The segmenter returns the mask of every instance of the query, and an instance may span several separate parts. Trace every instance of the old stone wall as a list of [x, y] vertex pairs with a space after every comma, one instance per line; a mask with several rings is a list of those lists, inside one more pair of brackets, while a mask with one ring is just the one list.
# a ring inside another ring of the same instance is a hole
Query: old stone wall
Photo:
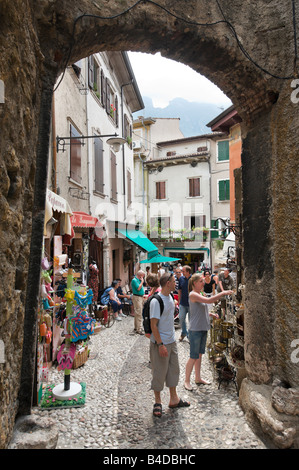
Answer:
[[[293, 208], [298, 199], [296, 147], [298, 143], [298, 106], [290, 101], [291, 84], [294, 73], [294, 38], [292, 5], [278, 0], [233, 1], [227, 2], [200, 0], [180, 1], [168, 0], [152, 1], [64, 0], [58, 1], [2, 0], [0, 7], [1, 26], [0, 47], [0, 77], [5, 83], [5, 104], [0, 104], [1, 152], [0, 202], [1, 206], [0, 235], [1, 284], [0, 295], [0, 338], [5, 344], [5, 363], [0, 365], [0, 381], [1, 425], [0, 447], [7, 447], [18, 408], [22, 415], [30, 412], [32, 395], [36, 333], [36, 315], [47, 166], [47, 156], [52, 92], [55, 80], [67, 64], [100, 50], [132, 50], [150, 52], [161, 51], [162, 55], [186, 63], [213, 81], [231, 98], [243, 120], [243, 232], [246, 293], [246, 363], [249, 375], [243, 390], [250, 390], [251, 384], [270, 387], [274, 377], [280, 378], [291, 388], [298, 388], [298, 366], [290, 360], [290, 338], [299, 338], [295, 293], [288, 295], [289, 285], [293, 293], [293, 281], [298, 259], [298, 220]], [[285, 442], [279, 445], [293, 445], [295, 437]], [[250, 400], [243, 398], [244, 407], [250, 408]]]
[[3, 0], [0, 5], [1, 29], [0, 52], [0, 78], [5, 84], [5, 102], [0, 105], [0, 127], [1, 131], [0, 144], [0, 268], [0, 338], [4, 344], [5, 363], [0, 365], [0, 447], [7, 443], [18, 407], [17, 400], [21, 369], [26, 291], [28, 275], [28, 262], [30, 255], [30, 244], [36, 161], [36, 152], [38, 129], [41, 54], [31, 16], [30, 4], [25, 1], [10, 2]]

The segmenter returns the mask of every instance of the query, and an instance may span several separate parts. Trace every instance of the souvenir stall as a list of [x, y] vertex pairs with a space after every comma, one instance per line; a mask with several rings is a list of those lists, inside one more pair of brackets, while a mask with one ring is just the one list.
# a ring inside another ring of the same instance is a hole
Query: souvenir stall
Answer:
[[244, 306], [242, 298], [242, 293], [245, 286], [239, 285], [238, 290], [241, 295], [241, 301], [236, 300], [238, 296], [233, 295], [228, 298], [225, 318], [221, 320], [221, 304], [214, 305], [211, 311], [219, 315], [219, 319], [214, 319], [211, 322], [210, 337], [210, 342], [207, 347], [209, 357], [213, 364], [214, 378], [219, 382], [219, 389], [223, 383], [233, 383], [238, 393], [242, 380], [246, 374], [244, 356]]
[[66, 305], [64, 322], [64, 340], [58, 349], [57, 354], [58, 370], [63, 372], [64, 380], [57, 385], [53, 384], [46, 387], [41, 403], [41, 408], [47, 408], [73, 406], [82, 406], [85, 402], [85, 397], [86, 383], [81, 383], [71, 382], [71, 370], [81, 365], [87, 361], [88, 355], [88, 338], [94, 331], [95, 321], [88, 316], [87, 308], [92, 301], [93, 293], [91, 289], [87, 289], [83, 286], [75, 286], [72, 268], [68, 268], [67, 283], [64, 295], [66, 301]]
[[40, 282], [40, 292], [38, 310], [38, 329], [37, 360], [36, 374], [37, 390], [37, 397], [33, 397], [36, 404], [40, 401], [43, 381], [46, 382], [48, 377], [48, 370], [51, 366], [53, 361], [53, 348], [55, 316], [55, 291], [54, 276], [58, 265], [62, 269], [63, 265], [67, 267], [67, 255], [63, 253], [62, 246], [59, 252], [55, 252], [57, 243], [55, 238], [57, 233], [60, 240], [62, 236], [71, 234], [71, 226], [70, 217], [72, 213], [68, 202], [58, 195], [47, 189], [46, 197], [44, 227], [43, 251], [42, 260]]
[[[68, 256], [72, 263], [73, 268], [75, 272], [81, 275], [80, 280], [83, 285], [88, 285], [90, 270], [90, 261], [94, 261], [100, 271], [101, 269], [101, 259], [97, 252], [98, 250], [100, 253], [100, 248], [96, 243], [102, 241], [103, 231], [103, 226], [97, 218], [83, 212], [73, 212], [70, 220], [72, 228], [72, 237], [64, 237], [64, 244], [68, 244]], [[97, 249], [94, 249], [94, 245], [97, 245]], [[98, 273], [98, 285], [99, 283], [99, 271]]]

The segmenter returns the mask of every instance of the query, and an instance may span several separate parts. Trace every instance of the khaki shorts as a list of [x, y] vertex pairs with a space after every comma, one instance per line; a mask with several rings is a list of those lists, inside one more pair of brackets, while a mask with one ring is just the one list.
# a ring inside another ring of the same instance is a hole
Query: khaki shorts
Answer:
[[164, 382], [167, 387], [177, 387], [179, 380], [179, 373], [180, 373], [178, 357], [177, 344], [176, 342], [166, 345], [168, 353], [168, 357], [161, 357], [159, 354], [159, 348], [156, 344], [151, 341], [150, 344], [150, 357], [152, 372], [152, 376], [151, 389], [158, 392], [162, 391], [164, 387]]

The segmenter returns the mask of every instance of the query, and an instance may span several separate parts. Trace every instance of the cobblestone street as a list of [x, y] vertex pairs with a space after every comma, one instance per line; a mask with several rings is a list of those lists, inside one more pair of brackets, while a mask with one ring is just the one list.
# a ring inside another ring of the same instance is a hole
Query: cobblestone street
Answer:
[[[91, 337], [90, 344], [91, 357], [85, 365], [71, 372], [71, 382], [86, 382], [86, 403], [84, 407], [76, 408], [45, 410], [36, 407], [32, 413], [51, 416], [59, 425], [58, 449], [82, 449], [86, 448], [97, 449], [266, 449], [265, 445], [252, 431], [245, 420], [243, 412], [238, 404], [238, 397], [233, 383], [218, 385], [213, 374], [212, 365], [206, 353], [203, 362], [203, 377], [211, 381], [211, 385], [194, 386], [194, 391], [188, 392], [184, 387], [185, 366], [189, 352], [189, 345], [188, 341], [178, 342], [181, 372], [178, 390], [179, 396], [191, 402], [190, 408], [168, 409], [168, 390], [163, 391], [163, 417], [155, 418], [152, 413], [154, 396], [150, 388], [151, 371], [149, 361], [149, 341], [146, 337], [132, 334], [133, 328], [133, 317], [127, 317], [121, 322], [117, 322], [109, 329], [104, 328], [100, 333]], [[51, 368], [49, 383], [63, 383], [63, 373]], [[175, 332], [178, 340], [180, 330]]]

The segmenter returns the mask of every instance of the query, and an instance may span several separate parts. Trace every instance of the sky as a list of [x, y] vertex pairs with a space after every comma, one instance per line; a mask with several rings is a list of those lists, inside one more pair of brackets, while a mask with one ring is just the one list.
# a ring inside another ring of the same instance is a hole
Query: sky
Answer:
[[154, 107], [166, 107], [173, 98], [180, 97], [192, 102], [204, 102], [213, 103], [226, 108], [232, 104], [230, 100], [217, 86], [212, 83], [205, 77], [196, 72], [188, 66], [178, 62], [162, 57], [159, 52], [154, 55], [136, 52], [129, 52], [128, 54], [139, 89], [142, 96], [152, 98]]

